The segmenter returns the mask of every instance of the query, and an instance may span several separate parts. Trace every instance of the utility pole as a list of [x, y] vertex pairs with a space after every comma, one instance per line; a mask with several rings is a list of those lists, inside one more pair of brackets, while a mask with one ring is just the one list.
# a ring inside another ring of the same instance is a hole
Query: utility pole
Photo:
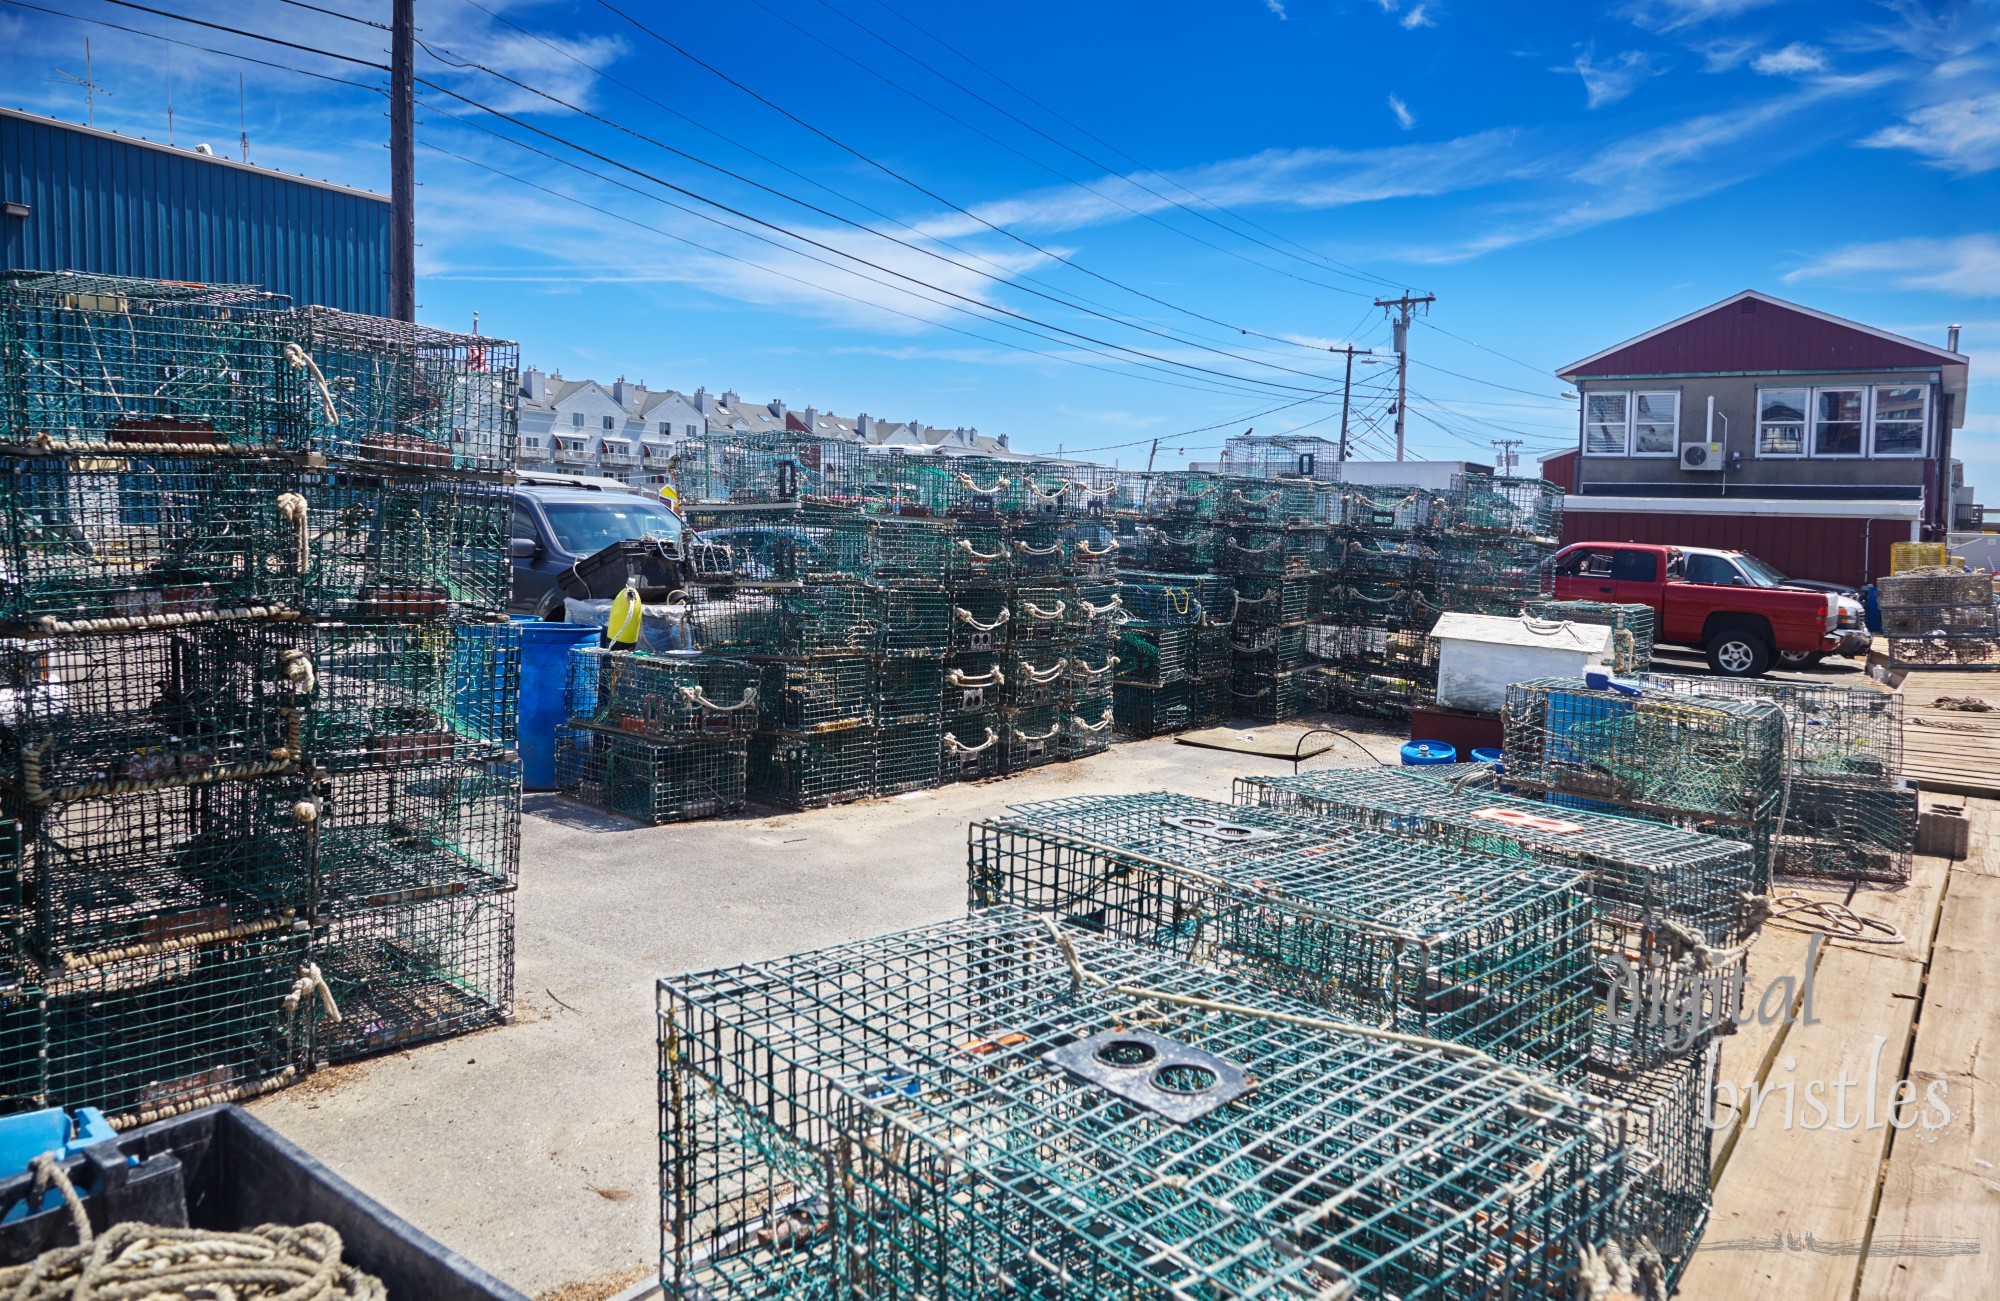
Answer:
[[1372, 356], [1372, 349], [1356, 349], [1350, 345], [1342, 348], [1328, 348], [1330, 352], [1345, 354], [1345, 370], [1343, 388], [1343, 396], [1338, 454], [1338, 463], [1343, 465], [1348, 456], [1349, 417], [1353, 359], [1356, 354]]
[[1497, 439], [1489, 441], [1497, 450], [1496, 460], [1498, 472], [1501, 477], [1512, 477], [1516, 461], [1516, 453], [1512, 450], [1522, 444], [1522, 439]]
[[390, 113], [391, 123], [391, 189], [392, 213], [389, 315], [397, 320], [415, 321], [414, 278], [415, 223], [414, 218], [414, 0], [393, 0]]
[[1412, 296], [1407, 293], [1398, 299], [1375, 300], [1375, 305], [1389, 311], [1393, 329], [1393, 347], [1397, 357], [1398, 379], [1398, 394], [1395, 409], [1396, 421], [1395, 425], [1396, 459], [1399, 463], [1405, 459], [1405, 432], [1407, 379], [1407, 339], [1412, 307], [1427, 306], [1436, 300], [1434, 295]]

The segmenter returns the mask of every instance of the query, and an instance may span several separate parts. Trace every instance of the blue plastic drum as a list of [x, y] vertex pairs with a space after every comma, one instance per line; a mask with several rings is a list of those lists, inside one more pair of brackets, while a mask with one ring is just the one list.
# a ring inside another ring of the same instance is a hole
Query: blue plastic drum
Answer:
[[1438, 741], [1411, 741], [1399, 747], [1403, 766], [1449, 765], [1457, 762], [1457, 751], [1452, 745]]
[[1502, 762], [1503, 750], [1495, 747], [1479, 747], [1470, 751], [1470, 760], [1475, 763], [1498, 764]]

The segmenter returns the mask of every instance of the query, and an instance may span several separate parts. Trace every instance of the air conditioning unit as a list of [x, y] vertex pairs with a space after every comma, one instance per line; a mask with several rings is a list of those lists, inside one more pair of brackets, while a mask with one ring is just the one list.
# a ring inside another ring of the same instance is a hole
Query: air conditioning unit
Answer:
[[1684, 471], [1697, 472], [1720, 472], [1726, 467], [1722, 443], [1690, 443], [1681, 445], [1679, 456], [1679, 464]]

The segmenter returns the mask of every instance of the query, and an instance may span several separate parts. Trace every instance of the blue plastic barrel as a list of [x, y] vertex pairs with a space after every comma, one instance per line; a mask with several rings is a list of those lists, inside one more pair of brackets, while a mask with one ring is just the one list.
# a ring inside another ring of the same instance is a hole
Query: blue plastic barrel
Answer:
[[1400, 746], [1401, 759], [1404, 766], [1447, 765], [1457, 763], [1457, 750], [1450, 744], [1438, 741], [1411, 741]]
[[1475, 763], [1500, 764], [1504, 755], [1502, 749], [1494, 747], [1479, 747], [1470, 751], [1470, 760]]
[[1862, 589], [1865, 613], [1864, 620], [1867, 629], [1872, 633], [1880, 634], [1882, 626], [1881, 615], [1877, 587], [1871, 584]]
[[566, 686], [568, 653], [573, 646], [598, 639], [602, 631], [590, 625], [522, 620], [518, 748], [522, 764], [524, 790], [550, 790], [556, 787], [554, 755], [556, 729], [566, 718]]

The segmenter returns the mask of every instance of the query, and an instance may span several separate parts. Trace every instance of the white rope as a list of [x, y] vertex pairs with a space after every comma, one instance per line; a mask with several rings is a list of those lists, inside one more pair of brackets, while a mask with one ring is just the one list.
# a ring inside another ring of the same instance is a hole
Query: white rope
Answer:
[[997, 478], [991, 488], [980, 488], [969, 474], [962, 471], [958, 471], [953, 473], [955, 479], [973, 493], [980, 496], [991, 496], [1004, 491], [1010, 484], [1010, 480], [1004, 477]]
[[1079, 598], [1080, 607], [1089, 619], [1096, 619], [1122, 608], [1122, 595], [1113, 595], [1110, 601], [1101, 605], [1095, 605], [1088, 601]]
[[1021, 603], [1023, 608], [1033, 620], [1051, 622], [1060, 620], [1066, 612], [1067, 603], [1059, 600], [1053, 609], [1039, 606], [1033, 602], [1023, 599]]
[[943, 737], [946, 748], [961, 755], [974, 755], [983, 752], [996, 743], [998, 738], [992, 727], [987, 727], [986, 732], [986, 740], [977, 746], [968, 746], [958, 741], [956, 737], [948, 733]]
[[119, 632], [172, 627], [223, 621], [259, 619], [287, 620], [299, 618], [299, 612], [284, 606], [251, 606], [209, 611], [163, 613], [150, 615], [74, 620], [60, 620], [53, 616], [42, 616], [37, 625], [42, 631], [52, 633], [84, 633]]
[[989, 553], [978, 551], [973, 545], [969, 539], [961, 538], [956, 540], [956, 546], [974, 558], [983, 561], [995, 561], [1005, 557], [1005, 549]]
[[1057, 735], [1060, 729], [1060, 722], [1051, 725], [1047, 731], [1041, 734], [1032, 734], [1021, 731], [1017, 726], [1009, 725], [1009, 729], [1014, 739], [1020, 741], [1040, 742], [1052, 739]]
[[1113, 714], [1111, 710], [1107, 709], [1099, 722], [1095, 724], [1085, 722], [1081, 716], [1073, 714], [1069, 715], [1069, 719], [1078, 729], [1093, 733], [1100, 733], [1113, 725]]
[[311, 695], [316, 688], [316, 674], [309, 656], [300, 648], [287, 648], [281, 653], [280, 660], [283, 673], [300, 695]]
[[283, 1010], [289, 1014], [297, 1012], [302, 1002], [316, 994], [329, 1020], [338, 1024], [343, 1019], [331, 988], [318, 965], [312, 961], [301, 964], [299, 977], [282, 1000]]
[[961, 607], [954, 607], [954, 617], [979, 632], [993, 632], [1009, 622], [1011, 617], [1011, 611], [1005, 608], [1001, 609], [995, 619], [989, 623], [982, 623], [973, 616], [971, 612]]
[[954, 668], [948, 672], [946, 681], [951, 685], [962, 688], [969, 687], [1004, 686], [1005, 680], [1000, 669], [996, 667], [983, 674], [968, 674], [962, 670]]
[[1101, 549], [1093, 549], [1087, 541], [1079, 541], [1078, 546], [1078, 552], [1084, 558], [1095, 559], [1107, 556], [1119, 549], [1120, 545], [1119, 541], [1114, 538], [1109, 540]]
[[310, 354], [296, 342], [286, 342], [282, 348], [285, 361], [295, 369], [303, 369], [307, 371], [312, 382], [316, 387], [327, 422], [331, 426], [338, 426], [340, 422], [337, 409], [332, 398], [330, 387], [323, 374]]
[[1067, 661], [1059, 661], [1055, 666], [1045, 670], [1038, 670], [1025, 664], [1021, 666], [1022, 672], [1029, 682], [1040, 685], [1055, 681], [1067, 671]]
[[1059, 553], [1061, 549], [1061, 542], [1056, 542], [1042, 548], [1034, 547], [1024, 541], [1017, 540], [1014, 544], [1015, 551], [1020, 554], [1036, 556], [1046, 556]]
[[709, 699], [702, 688], [683, 685], [678, 688], [681, 694], [691, 703], [704, 710], [721, 713], [731, 713], [754, 707], [758, 699], [758, 689], [754, 686], [746, 687], [742, 699], [736, 706], [722, 706]]
[[301, 494], [287, 491], [278, 495], [277, 506], [280, 517], [294, 527], [297, 537], [295, 566], [298, 573], [304, 573], [309, 566], [310, 546], [308, 523], [308, 506], [306, 500]]

